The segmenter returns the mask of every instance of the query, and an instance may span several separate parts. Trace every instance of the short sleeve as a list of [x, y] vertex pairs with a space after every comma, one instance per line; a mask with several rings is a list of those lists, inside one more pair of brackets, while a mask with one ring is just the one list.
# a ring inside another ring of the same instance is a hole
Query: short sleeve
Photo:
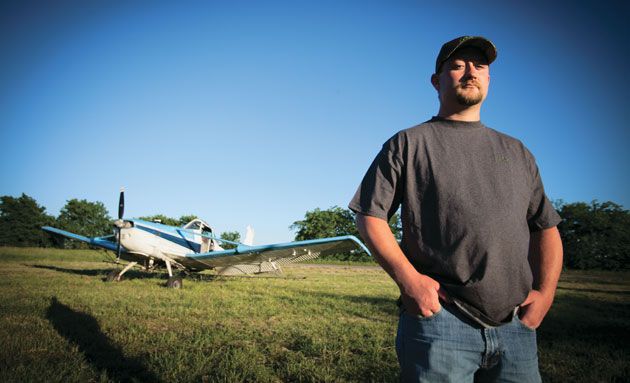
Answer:
[[404, 165], [403, 154], [406, 140], [403, 134], [399, 133], [386, 142], [372, 163], [365, 175], [357, 191], [349, 204], [349, 208], [355, 212], [361, 214], [376, 217], [388, 221], [398, 208], [400, 204], [404, 181], [403, 176]]
[[532, 155], [531, 161], [532, 177], [532, 191], [527, 213], [527, 220], [529, 228], [531, 232], [548, 229], [556, 226], [561, 222], [561, 218], [547, 197], [545, 193], [539, 170]]

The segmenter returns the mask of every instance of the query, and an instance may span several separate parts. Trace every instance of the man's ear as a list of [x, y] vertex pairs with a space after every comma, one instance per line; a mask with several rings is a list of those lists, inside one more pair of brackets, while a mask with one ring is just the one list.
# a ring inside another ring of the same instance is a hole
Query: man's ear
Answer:
[[435, 89], [439, 94], [439, 75], [437, 74], [432, 74], [430, 79], [431, 83]]

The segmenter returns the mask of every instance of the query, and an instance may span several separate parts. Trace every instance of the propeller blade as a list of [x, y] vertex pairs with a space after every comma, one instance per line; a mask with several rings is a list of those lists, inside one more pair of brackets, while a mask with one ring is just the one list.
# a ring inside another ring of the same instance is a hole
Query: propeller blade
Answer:
[[121, 219], [123, 218], [124, 208], [124, 188], [121, 188], [121, 190], [119, 200], [119, 205], [118, 218]]
[[[119, 206], [118, 217], [120, 220], [123, 218], [124, 210], [124, 188], [121, 188], [121, 190], [119, 200]], [[116, 263], [118, 264], [120, 260], [121, 250], [122, 225], [118, 228], [117, 249], [117, 254]]]

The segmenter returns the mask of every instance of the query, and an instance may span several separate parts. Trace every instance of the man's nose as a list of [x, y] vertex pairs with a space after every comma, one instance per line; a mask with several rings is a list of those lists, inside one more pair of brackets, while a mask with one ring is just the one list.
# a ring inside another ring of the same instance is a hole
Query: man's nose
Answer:
[[475, 63], [470, 62], [465, 64], [465, 77], [468, 77], [477, 78], [478, 74], [478, 71], [474, 64]]

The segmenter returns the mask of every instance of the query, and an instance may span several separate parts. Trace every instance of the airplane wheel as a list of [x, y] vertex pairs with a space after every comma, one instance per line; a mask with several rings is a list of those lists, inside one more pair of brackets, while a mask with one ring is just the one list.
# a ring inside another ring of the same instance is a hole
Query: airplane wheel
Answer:
[[113, 270], [108, 273], [106, 281], [109, 282], [116, 281], [117, 279], [118, 273], [119, 275], [119, 270]]
[[183, 282], [182, 277], [178, 276], [173, 276], [168, 278], [167, 286], [168, 288], [177, 289], [181, 289], [183, 284]]

